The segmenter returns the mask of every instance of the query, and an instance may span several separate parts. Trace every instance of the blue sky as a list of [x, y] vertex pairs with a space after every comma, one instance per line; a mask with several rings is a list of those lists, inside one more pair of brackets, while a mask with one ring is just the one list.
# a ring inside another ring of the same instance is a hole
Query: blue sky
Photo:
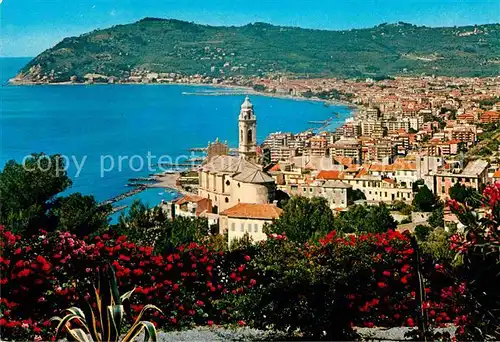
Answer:
[[473, 1], [449, 0], [364, 0], [212, 0], [28, 0], [0, 0], [0, 56], [34, 56], [52, 46], [66, 36], [75, 36], [92, 30], [135, 21], [146, 16], [181, 19], [205, 24], [222, 25], [241, 25], [251, 22], [260, 21], [274, 24], [326, 29], [344, 29], [369, 27], [385, 22], [403, 21], [419, 25], [436, 26], [452, 26], [500, 22], [500, 0]]

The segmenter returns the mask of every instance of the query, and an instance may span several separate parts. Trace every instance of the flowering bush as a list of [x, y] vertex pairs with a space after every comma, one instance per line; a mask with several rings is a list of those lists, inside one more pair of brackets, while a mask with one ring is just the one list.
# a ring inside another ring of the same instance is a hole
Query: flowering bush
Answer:
[[[115, 270], [120, 292], [126, 292], [136, 288], [127, 308], [133, 321], [147, 304], [155, 304], [162, 310], [143, 317], [165, 330], [230, 323], [284, 331], [308, 338], [344, 339], [352, 336], [351, 326], [413, 326], [422, 324], [418, 309], [419, 282], [417, 278], [415, 254], [408, 235], [395, 232], [342, 237], [333, 232], [324, 237], [318, 245], [301, 244], [289, 241], [285, 235], [272, 234], [267, 241], [226, 252], [218, 251], [211, 246], [192, 243], [178, 247], [171, 254], [155, 255], [152, 247], [136, 245], [123, 236], [103, 234], [94, 238], [79, 239], [67, 232], [47, 233], [43, 231], [31, 238], [21, 238], [0, 227], [0, 240], [2, 251], [0, 262], [2, 292], [3, 296], [0, 302], [0, 327], [4, 339], [28, 339], [45, 340], [53, 338], [53, 329], [48, 319], [68, 307], [90, 300], [94, 274], [104, 265], [110, 263]], [[469, 316], [462, 316], [466, 285], [450, 281], [446, 267], [423, 257], [420, 261], [426, 297], [423, 303], [426, 324], [439, 325], [453, 322], [463, 324], [470, 320]]]
[[500, 297], [500, 181], [495, 184], [489, 185], [478, 200], [482, 205], [483, 216], [466, 202], [449, 201], [448, 205], [465, 227], [464, 232], [455, 234], [451, 239], [452, 248], [462, 257], [463, 265], [457, 272], [457, 276], [463, 283], [467, 284], [467, 290], [462, 300], [457, 305], [462, 304], [468, 311], [467, 321], [463, 322], [467, 327], [459, 332], [466, 334], [463, 338], [479, 340], [489, 339], [496, 340], [500, 339], [500, 321], [499, 317]]
[[[151, 247], [134, 245], [123, 236], [117, 237], [104, 234], [93, 239], [81, 240], [68, 233], [47, 233], [43, 231], [30, 238], [21, 238], [2, 228], [0, 240], [2, 255], [0, 259], [1, 283], [3, 296], [0, 303], [0, 328], [4, 339], [29, 339], [46, 340], [52, 337], [53, 331], [49, 319], [67, 307], [89, 300], [94, 276], [102, 265], [110, 262], [115, 269], [120, 291], [125, 292], [137, 287], [131, 299], [130, 309], [134, 320], [146, 304], [157, 304], [165, 314], [155, 313], [147, 319], [166, 329], [178, 329], [188, 326], [218, 324], [227, 322], [228, 310], [218, 306], [218, 300], [231, 291], [243, 292], [246, 287], [253, 286], [251, 280], [242, 275], [247, 260], [243, 256], [227, 255], [221, 252], [216, 252], [208, 246], [201, 246], [194, 243], [179, 247], [174, 253], [167, 255], [153, 255]], [[232, 261], [227, 257], [236, 257]]]

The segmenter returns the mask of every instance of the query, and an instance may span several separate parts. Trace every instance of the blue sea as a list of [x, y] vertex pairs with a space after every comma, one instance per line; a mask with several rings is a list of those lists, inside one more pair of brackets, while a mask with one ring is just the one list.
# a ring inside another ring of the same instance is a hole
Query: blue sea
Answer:
[[[34, 152], [57, 153], [70, 157], [68, 175], [73, 179], [73, 186], [67, 191], [93, 195], [100, 202], [131, 189], [125, 186], [129, 178], [144, 177], [151, 173], [146, 166], [140, 170], [141, 159], [146, 165], [148, 155], [159, 157], [165, 154], [174, 158], [180, 155], [190, 155], [189, 149], [195, 147], [206, 147], [208, 142], [218, 138], [223, 141], [227, 140], [231, 147], [236, 147], [238, 136], [237, 122], [240, 106], [245, 97], [241, 93], [219, 96], [201, 96], [207, 93], [221, 91], [225, 93], [233, 91], [206, 86], [156, 85], [69, 85], [17, 86], [6, 85], [8, 80], [30, 60], [26, 58], [0, 58], [0, 168], [10, 159], [21, 162], [24, 157]], [[349, 108], [342, 106], [327, 106], [319, 102], [284, 99], [251, 95], [258, 122], [257, 131], [258, 141], [263, 141], [269, 133], [277, 131], [299, 132], [311, 128], [310, 120], [324, 120], [332, 116], [332, 111], [341, 114], [329, 128], [340, 125], [350, 114]], [[140, 199], [150, 205], [155, 205], [176, 195], [159, 189], [151, 189], [115, 204], [128, 206], [134, 199]], [[75, 160], [80, 166], [85, 157], [84, 163], [78, 176]], [[111, 169], [111, 159], [116, 165], [111, 171], [103, 172], [102, 168]], [[117, 162], [122, 158], [121, 169]]]

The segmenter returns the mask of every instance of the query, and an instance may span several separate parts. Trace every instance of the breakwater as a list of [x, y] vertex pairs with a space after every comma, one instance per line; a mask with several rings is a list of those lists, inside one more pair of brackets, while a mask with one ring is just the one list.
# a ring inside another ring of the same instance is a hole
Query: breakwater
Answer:
[[119, 201], [137, 194], [143, 191], [147, 188], [147, 186], [143, 184], [139, 185], [137, 184], [133, 186], [138, 186], [131, 190], [111, 198], [99, 204], [100, 206], [112, 204]]
[[114, 214], [127, 208], [129, 206], [125, 205], [121, 205], [123, 206], [119, 206], [113, 207], [111, 212], [110, 215]]

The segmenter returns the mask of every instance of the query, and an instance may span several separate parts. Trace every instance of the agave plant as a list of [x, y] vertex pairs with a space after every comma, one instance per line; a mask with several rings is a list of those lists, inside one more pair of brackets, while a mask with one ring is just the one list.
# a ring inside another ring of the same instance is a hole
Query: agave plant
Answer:
[[[106, 273], [101, 273], [99, 279], [98, 286], [94, 288], [96, 299], [96, 307], [95, 311], [89, 304], [90, 309], [86, 315], [79, 307], [72, 307], [65, 310], [67, 314], [62, 318], [58, 317], [54, 317], [50, 320], [58, 322], [56, 330], [56, 339], [65, 330], [75, 341], [82, 342], [114, 342], [118, 341], [125, 342], [133, 341], [136, 337], [144, 331], [145, 333], [145, 341], [157, 341], [157, 334], [155, 326], [150, 321], [141, 321], [143, 314], [148, 310], [153, 310], [162, 311], [157, 307], [150, 304], [144, 306], [144, 307], [128, 331], [120, 338], [123, 320], [125, 312], [122, 302], [130, 298], [135, 289], [128, 292], [120, 296], [118, 290], [115, 273], [112, 267], [109, 266]], [[108, 285], [107, 288], [102, 290], [101, 286], [106, 281]]]

